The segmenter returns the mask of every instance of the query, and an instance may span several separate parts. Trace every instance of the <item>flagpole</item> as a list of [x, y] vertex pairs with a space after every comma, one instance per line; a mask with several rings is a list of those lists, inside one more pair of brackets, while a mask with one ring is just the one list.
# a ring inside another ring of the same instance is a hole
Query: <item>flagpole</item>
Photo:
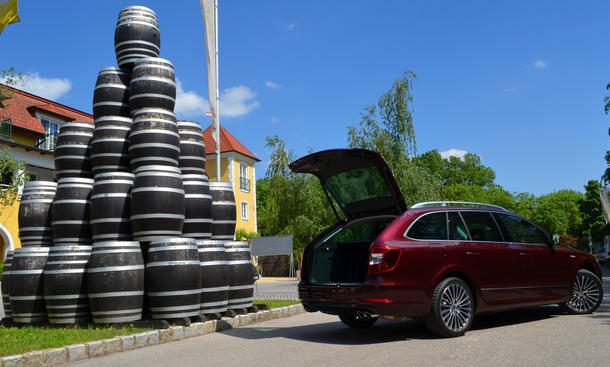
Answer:
[[215, 12], [215, 18], [214, 22], [215, 26], [215, 49], [216, 91], [216, 96], [215, 94], [216, 102], [216, 116], [214, 116], [215, 126], [215, 130], [217, 131], [216, 148], [216, 157], [217, 155], [216, 165], [217, 181], [220, 182], [221, 180], [220, 141], [220, 107], [219, 84], [219, 64], [218, 60], [219, 56], [218, 47], [218, 0], [215, 0], [214, 4]]

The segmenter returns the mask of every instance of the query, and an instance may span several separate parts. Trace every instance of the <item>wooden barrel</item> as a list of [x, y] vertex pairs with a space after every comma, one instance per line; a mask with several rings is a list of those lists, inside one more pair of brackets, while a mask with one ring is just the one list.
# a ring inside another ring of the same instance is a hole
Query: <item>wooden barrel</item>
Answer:
[[60, 128], [55, 149], [55, 174], [57, 179], [68, 177], [92, 177], [90, 157], [90, 145], [93, 135], [94, 125], [89, 123], [77, 122], [70, 122], [63, 124]]
[[136, 321], [141, 319], [144, 294], [145, 266], [138, 241], [104, 241], [94, 243], [87, 271], [87, 282], [88, 296], [94, 323], [112, 323]]
[[29, 247], [52, 246], [53, 242], [51, 220], [51, 210], [52, 202], [55, 196], [57, 183], [50, 181], [30, 181], [25, 183], [20, 203], [18, 215], [19, 235], [22, 247]]
[[160, 108], [172, 111], [174, 110], [176, 95], [176, 87], [173, 64], [169, 61], [165, 59], [154, 57], [137, 59], [134, 64], [130, 84], [130, 95], [129, 99], [130, 109], [133, 110], [144, 108]]
[[180, 137], [175, 119], [170, 115], [158, 113], [156, 109], [148, 109], [148, 114], [141, 109], [137, 113], [133, 120], [129, 137], [129, 152], [131, 169], [135, 171], [139, 167], [149, 165], [163, 165], [175, 167], [179, 166], [180, 146]]
[[85, 323], [91, 320], [89, 303], [87, 295], [86, 276], [88, 261], [91, 255], [92, 246], [55, 246], [50, 249], [47, 261], [44, 267], [43, 276], [43, 288], [49, 324], [66, 324]]
[[253, 267], [249, 245], [247, 241], [226, 241], [224, 244], [226, 249], [227, 261], [229, 267], [230, 279], [228, 303], [228, 309], [237, 309], [246, 308], [252, 306], [254, 285], [254, 280]]
[[42, 275], [50, 247], [27, 247], [25, 248], [19, 248], [15, 250], [11, 267], [9, 282], [9, 289], [11, 307], [13, 322], [30, 324], [47, 322], [47, 318], [43, 289], [43, 279]]
[[213, 216], [212, 231], [212, 239], [223, 240], [233, 240], [235, 235], [236, 215], [236, 205], [232, 186], [230, 182], [223, 182], [213, 181], [209, 183], [213, 202], [213, 208], [212, 212]]
[[184, 221], [185, 205], [184, 191], [179, 167], [157, 166], [143, 166], [136, 169], [134, 185], [131, 191], [130, 216], [133, 238], [138, 241], [147, 242], [166, 237], [176, 237], [181, 236]]
[[111, 66], [102, 68], [99, 73], [94, 91], [93, 100], [93, 115], [95, 119], [105, 116], [123, 116], [130, 117], [129, 104], [129, 84], [131, 77], [131, 73], [127, 70]]
[[226, 257], [224, 242], [217, 240], [198, 240], [197, 243], [200, 263], [201, 265], [201, 294], [200, 313], [207, 314], [219, 313], [227, 311], [230, 276], [229, 268]]
[[209, 187], [208, 177], [206, 175], [184, 174], [182, 175], [185, 194], [185, 218], [182, 232], [182, 236], [185, 237], [200, 239], [210, 239], [212, 234], [212, 199]]
[[152, 241], [148, 249], [148, 257], [146, 265], [147, 298], [151, 313], [152, 319], [171, 319], [195, 316], [199, 315], [201, 291], [201, 269], [195, 240], [186, 238], [168, 238]]
[[53, 239], [54, 245], [69, 244], [73, 244], [90, 245], [92, 241], [89, 219], [90, 196], [93, 186], [94, 180], [89, 178], [76, 178], [71, 177], [58, 180], [57, 191], [52, 206], [52, 217]]
[[12, 314], [10, 302], [10, 294], [9, 290], [10, 274], [14, 252], [13, 250], [9, 250], [5, 259], [1, 282], [1, 289], [3, 306], [5, 315], [4, 318], [8, 319], [12, 319]]
[[177, 122], [180, 136], [180, 151], [179, 164], [183, 174], [205, 174], [205, 146], [202, 133], [201, 126], [199, 123], [191, 121], [183, 121], [181, 120]]
[[120, 67], [130, 69], [136, 60], [143, 57], [157, 57], [160, 52], [160, 34], [156, 14], [150, 9], [140, 6], [131, 6], [125, 8], [120, 12], [115, 31], [114, 42], [117, 62]]
[[94, 174], [119, 171], [130, 172], [129, 148], [129, 136], [132, 120], [130, 117], [118, 116], [103, 116], [95, 119], [95, 128], [91, 145], [91, 163]]
[[90, 212], [90, 222], [93, 241], [122, 240], [132, 241], [130, 219], [130, 191], [134, 182], [134, 175], [127, 172], [106, 172], [95, 175], [91, 197]]

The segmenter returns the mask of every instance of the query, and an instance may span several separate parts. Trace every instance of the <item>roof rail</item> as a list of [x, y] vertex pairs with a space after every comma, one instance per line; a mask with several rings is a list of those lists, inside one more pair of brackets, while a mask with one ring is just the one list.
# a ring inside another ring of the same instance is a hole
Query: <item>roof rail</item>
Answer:
[[422, 208], [426, 206], [448, 206], [448, 204], [454, 205], [473, 206], [477, 206], [494, 208], [503, 210], [508, 212], [508, 210], [500, 206], [490, 204], [474, 202], [452, 201], [432, 201], [430, 202], [422, 202], [414, 204], [409, 208]]

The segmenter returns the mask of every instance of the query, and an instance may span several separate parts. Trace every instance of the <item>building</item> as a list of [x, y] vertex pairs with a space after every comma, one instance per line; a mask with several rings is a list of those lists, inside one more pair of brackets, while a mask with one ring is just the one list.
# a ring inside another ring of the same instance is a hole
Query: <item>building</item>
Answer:
[[[248, 232], [257, 232], [256, 184], [255, 163], [261, 161], [225, 129], [220, 125], [220, 139], [221, 181], [232, 182], [236, 205], [236, 229], [242, 229]], [[202, 132], [206, 149], [206, 171], [209, 177], [210, 181], [216, 181], [216, 145], [212, 135], [211, 126]]]
[[[93, 123], [93, 116], [89, 114], [47, 99], [16, 89], [5, 86], [0, 87], [13, 94], [11, 98], [0, 102], [0, 149], [8, 149], [15, 159], [26, 161], [26, 171], [30, 176], [30, 180], [55, 180], [54, 171], [54, 152], [58, 131], [63, 123], [73, 121]], [[19, 199], [10, 207], [0, 207], [0, 258], [4, 259], [6, 251], [20, 247], [17, 218], [19, 205]]]

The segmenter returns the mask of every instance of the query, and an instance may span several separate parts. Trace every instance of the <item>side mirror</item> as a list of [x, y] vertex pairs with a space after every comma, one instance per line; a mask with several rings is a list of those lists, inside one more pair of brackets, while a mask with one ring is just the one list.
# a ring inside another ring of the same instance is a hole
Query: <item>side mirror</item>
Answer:
[[560, 235], [558, 233], [554, 233], [552, 237], [552, 244], [554, 245], [558, 245], [560, 241]]

